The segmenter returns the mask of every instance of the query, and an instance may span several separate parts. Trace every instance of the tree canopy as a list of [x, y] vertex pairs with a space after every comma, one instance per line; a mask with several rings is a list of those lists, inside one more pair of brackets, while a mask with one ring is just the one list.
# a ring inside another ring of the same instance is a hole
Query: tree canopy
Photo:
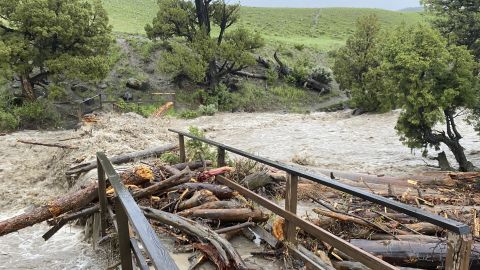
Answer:
[[[396, 127], [402, 141], [411, 148], [426, 148], [430, 146], [437, 148], [442, 144], [448, 147], [454, 155], [461, 171], [468, 171], [473, 169], [473, 165], [467, 160], [463, 147], [459, 144], [462, 137], [458, 129], [456, 121], [459, 111], [465, 108], [474, 108], [478, 103], [479, 94], [477, 86], [477, 80], [475, 72], [477, 64], [473, 57], [465, 47], [450, 44], [436, 30], [424, 25], [406, 28], [402, 27], [396, 30], [385, 42], [382, 53], [382, 64], [377, 68], [384, 73], [384, 85], [395, 95], [397, 103], [403, 109]], [[444, 128], [438, 129], [440, 124], [444, 124]]]
[[[253, 34], [244, 29], [237, 29], [227, 32], [237, 21], [239, 17], [239, 4], [230, 5], [221, 0], [198, 0], [194, 1], [178, 0], [158, 0], [159, 10], [153, 22], [145, 27], [147, 35], [150, 39], [157, 39], [168, 40], [176, 37], [184, 38], [183, 42], [172, 42], [170, 53], [166, 54], [161, 64], [163, 70], [173, 73], [175, 77], [180, 78], [185, 77], [196, 82], [205, 82], [212, 90], [225, 75], [237, 72], [255, 63], [255, 59], [251, 53], [256, 49], [263, 46], [263, 41], [259, 34]], [[212, 27], [218, 27], [218, 35], [212, 37]]]
[[458, 45], [464, 45], [473, 52], [477, 60], [480, 60], [480, 1], [464, 0], [422, 0], [422, 2], [426, 8], [426, 10], [436, 15], [433, 22], [436, 27], [449, 41]]
[[24, 95], [31, 100], [37, 99], [33, 90], [35, 85], [42, 85], [48, 75], [64, 75], [72, 77], [90, 78], [94, 79], [104, 77], [108, 71], [109, 67], [105, 58], [112, 42], [111, 29], [108, 23], [108, 17], [99, 0], [92, 1], [82, 0], [43, 0], [27, 1], [5, 0], [0, 2], [0, 69], [8, 70], [20, 78]]
[[380, 41], [380, 27], [378, 19], [375, 15], [368, 15], [357, 20], [357, 26], [355, 31], [348, 39], [345, 46], [339, 49], [336, 55], [333, 69], [335, 78], [340, 85], [340, 89], [348, 91], [351, 98], [352, 105], [367, 111], [379, 111], [385, 105], [384, 100], [380, 100], [382, 95], [383, 87], [378, 87], [377, 83], [381, 81], [376, 78], [377, 77], [372, 70], [380, 65], [379, 45]]
[[478, 67], [474, 57], [466, 47], [450, 43], [437, 30], [422, 24], [409, 27], [402, 26], [395, 30], [381, 33], [382, 39], [377, 38], [380, 34], [374, 24], [368, 24], [369, 20], [375, 23], [375, 18], [366, 18], [359, 20], [357, 30], [347, 42], [346, 46], [339, 51], [335, 63], [335, 74], [342, 87], [351, 90], [354, 105], [374, 111], [397, 107], [402, 109], [396, 128], [403, 143], [412, 148], [426, 149], [432, 147], [438, 149], [443, 143], [454, 155], [461, 171], [473, 170], [473, 166], [467, 159], [460, 142], [462, 138], [456, 122], [459, 113], [465, 109], [478, 109], [480, 95], [476, 71]]

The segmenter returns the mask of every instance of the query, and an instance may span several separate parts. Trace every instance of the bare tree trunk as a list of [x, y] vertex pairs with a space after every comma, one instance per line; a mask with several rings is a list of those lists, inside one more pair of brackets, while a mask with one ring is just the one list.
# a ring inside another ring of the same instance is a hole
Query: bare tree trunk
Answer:
[[36, 99], [35, 92], [34, 94], [33, 86], [28, 75], [26, 74], [22, 74], [21, 76], [20, 74], [22, 88], [23, 94], [29, 101], [35, 101]]

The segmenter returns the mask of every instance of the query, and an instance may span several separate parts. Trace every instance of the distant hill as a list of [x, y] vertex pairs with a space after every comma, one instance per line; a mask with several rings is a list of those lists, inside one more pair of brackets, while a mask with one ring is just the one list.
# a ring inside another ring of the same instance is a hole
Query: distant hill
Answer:
[[406, 8], [399, 10], [401, 12], [423, 12], [424, 10], [424, 8], [422, 7], [410, 7]]
[[[325, 51], [342, 45], [350, 34], [354, 31], [356, 19], [361, 16], [373, 13], [377, 15], [384, 27], [393, 27], [402, 23], [417, 23], [423, 19], [420, 13], [407, 13], [377, 9], [343, 8], [270, 8], [242, 7], [239, 26], [261, 33], [270, 44], [284, 43], [289, 44], [299, 44], [320, 49]], [[144, 34], [144, 26], [152, 21], [158, 10], [156, 0], [102, 0], [109, 15], [111, 24], [114, 26], [114, 30], [118, 32], [138, 34]]]

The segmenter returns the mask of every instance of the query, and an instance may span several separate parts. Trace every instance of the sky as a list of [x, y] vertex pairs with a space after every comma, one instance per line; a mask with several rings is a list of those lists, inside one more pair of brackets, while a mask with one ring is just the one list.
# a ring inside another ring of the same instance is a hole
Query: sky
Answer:
[[419, 0], [398, 0], [394, 1], [390, 0], [361, 0], [357, 1], [353, 0], [240, 0], [241, 4], [245, 6], [266, 7], [308, 7], [312, 8], [329, 7], [355, 7], [374, 8], [378, 8], [390, 10], [398, 10], [409, 7], [416, 7], [420, 6]]

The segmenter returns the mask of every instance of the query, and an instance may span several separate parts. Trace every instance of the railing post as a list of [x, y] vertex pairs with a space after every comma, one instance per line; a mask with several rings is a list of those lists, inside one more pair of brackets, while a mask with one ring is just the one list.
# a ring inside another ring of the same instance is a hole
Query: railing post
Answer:
[[[297, 202], [298, 180], [298, 176], [293, 174], [287, 174], [286, 196], [285, 201], [285, 210], [286, 210], [294, 214], [298, 213], [297, 212]], [[287, 220], [285, 221], [286, 233], [286, 240], [291, 243], [296, 244], [296, 225]]]
[[180, 134], [178, 135], [179, 139], [179, 146], [180, 158], [180, 162], [186, 162], [185, 144], [185, 140], [183, 135]]
[[130, 240], [129, 229], [128, 218], [123, 207], [121, 202], [118, 196], [115, 200], [116, 219], [118, 228], [118, 237], [120, 253], [121, 262], [122, 270], [133, 270], [131, 249], [130, 248]]
[[100, 220], [101, 236], [104, 237], [106, 236], [107, 220], [106, 221], [107, 209], [106, 184], [106, 179], [104, 170], [102, 165], [97, 155], [97, 160], [98, 182], [98, 190], [100, 209]]
[[451, 232], [447, 232], [447, 256], [446, 258], [445, 269], [450, 270], [466, 270], [470, 269], [470, 258], [473, 238], [470, 234], [465, 235], [461, 235]]
[[221, 147], [218, 147], [217, 154], [217, 167], [222, 167], [226, 165], [225, 156], [225, 149]]

